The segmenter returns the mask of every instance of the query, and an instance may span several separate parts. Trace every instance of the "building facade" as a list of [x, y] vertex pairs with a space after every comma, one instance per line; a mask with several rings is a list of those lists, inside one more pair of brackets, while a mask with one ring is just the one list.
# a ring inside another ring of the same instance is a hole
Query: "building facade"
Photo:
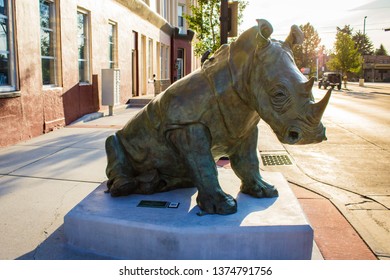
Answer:
[[[0, 16], [2, 28], [0, 34], [0, 147], [10, 145], [37, 136], [68, 124], [86, 114], [107, 109], [102, 103], [102, 69], [119, 69], [120, 77], [119, 90], [115, 92], [115, 105], [124, 104], [133, 97], [153, 93], [153, 83], [154, 79], [169, 80], [177, 79], [193, 70], [191, 53], [190, 38], [180, 17], [190, 1], [172, 0], [33, 0], [0, 0]], [[183, 58], [181, 69], [177, 68], [177, 58]], [[184, 38], [176, 34], [186, 34]]]
[[364, 77], [365, 81], [370, 82], [390, 82], [390, 56], [386, 56], [382, 55], [378, 56], [372, 55], [364, 55], [364, 66], [363, 64]]
[[[364, 55], [363, 58], [364, 63], [363, 64], [363, 70], [364, 80], [367, 82], [390, 82], [390, 56], [378, 55], [380, 56], [374, 55]], [[318, 59], [318, 69], [319, 77], [321, 77], [324, 72], [332, 71], [327, 67], [327, 63], [332, 57], [325, 54], [319, 54]], [[360, 77], [360, 74], [347, 73], [348, 79], [350, 81], [358, 81]]]

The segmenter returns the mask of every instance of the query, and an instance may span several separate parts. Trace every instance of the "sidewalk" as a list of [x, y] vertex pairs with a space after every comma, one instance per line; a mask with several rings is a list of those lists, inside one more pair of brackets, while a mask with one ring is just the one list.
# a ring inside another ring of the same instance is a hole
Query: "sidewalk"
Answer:
[[[0, 233], [2, 237], [0, 243], [0, 259], [98, 259], [102, 257], [78, 252], [66, 246], [63, 230], [63, 216], [102, 182], [106, 180], [105, 172], [106, 160], [104, 142], [107, 137], [120, 128], [139, 111], [139, 108], [122, 108], [114, 111], [114, 116], [107, 116], [86, 122], [81, 121], [67, 127], [10, 147], [0, 149]], [[376, 259], [365, 243], [328, 198], [311, 191], [303, 184], [294, 184], [289, 182], [314, 230], [317, 247], [314, 251], [313, 259]], [[284, 150], [268, 127], [262, 122], [260, 126], [259, 147], [261, 153], [265, 154]], [[302, 177], [307, 184], [311, 183], [302, 172], [293, 166], [285, 172], [288, 177]], [[217, 164], [222, 168], [229, 168], [228, 162], [221, 161]], [[277, 171], [276, 168], [261, 166], [264, 170]]]
[[347, 92], [363, 94], [384, 94], [389, 95], [390, 93], [390, 83], [378, 83], [366, 82], [365, 81], [364, 86], [359, 86], [359, 82], [348, 82], [347, 85], [347, 89], [344, 88], [344, 83], [342, 86], [342, 90]]

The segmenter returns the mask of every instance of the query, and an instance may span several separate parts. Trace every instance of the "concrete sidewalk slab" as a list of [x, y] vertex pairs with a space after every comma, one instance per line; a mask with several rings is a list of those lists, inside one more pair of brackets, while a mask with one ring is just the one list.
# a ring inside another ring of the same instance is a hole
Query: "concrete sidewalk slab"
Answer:
[[[82, 139], [74, 144], [73, 144], [69, 147], [73, 148], [88, 149], [96, 149], [105, 150], [105, 140], [106, 140], [108, 136], [112, 135], [117, 130], [113, 129], [108, 129], [100, 130], [102, 129], [99, 130], [91, 133], [87, 135]], [[75, 128], [68, 128], [66, 129], [72, 130]]]
[[51, 147], [29, 146], [12, 146], [0, 150], [0, 174], [6, 175], [19, 169], [23, 167], [38, 161], [59, 151], [63, 148], [59, 147]]
[[76, 204], [80, 201], [96, 187], [95, 183], [70, 182], [46, 179], [40, 179], [8, 176], [0, 177], [0, 233], [1, 239], [0, 244], [0, 259], [16, 259], [30, 252], [34, 252], [46, 238], [52, 234], [63, 222], [63, 216]]
[[94, 182], [98, 183], [106, 180], [105, 172], [106, 158], [105, 150], [95, 149], [65, 148], [40, 160], [19, 169], [9, 174], [17, 176], [33, 177], [75, 181]]
[[20, 143], [16, 144], [16, 146], [42, 146], [46, 147], [50, 146], [61, 147], [67, 147], [75, 144], [81, 141], [85, 141], [87, 139], [92, 139], [97, 137], [103, 133], [101, 129], [93, 128], [88, 130], [81, 128], [75, 128], [69, 129], [69, 127], [64, 127], [66, 128], [59, 129], [51, 132]]

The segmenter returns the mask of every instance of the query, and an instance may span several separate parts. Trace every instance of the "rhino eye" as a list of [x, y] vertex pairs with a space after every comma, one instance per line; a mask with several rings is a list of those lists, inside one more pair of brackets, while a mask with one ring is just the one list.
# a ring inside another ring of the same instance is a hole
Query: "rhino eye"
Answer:
[[289, 99], [288, 96], [284, 90], [280, 89], [276, 90], [275, 90], [271, 98], [271, 102], [273, 106], [276, 111], [281, 112], [285, 109]]
[[279, 102], [281, 102], [285, 100], [287, 96], [285, 92], [286, 91], [280, 90], [278, 90], [274, 92], [273, 97], [274, 101]]
[[285, 96], [284, 92], [282, 91], [278, 91], [276, 92], [274, 97], [278, 99], [284, 98]]

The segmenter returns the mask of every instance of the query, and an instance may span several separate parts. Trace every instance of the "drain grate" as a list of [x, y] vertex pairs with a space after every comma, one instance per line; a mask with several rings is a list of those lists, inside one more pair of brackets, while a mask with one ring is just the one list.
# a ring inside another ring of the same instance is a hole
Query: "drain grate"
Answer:
[[264, 166], [268, 166], [283, 165], [292, 165], [292, 163], [288, 155], [261, 155], [261, 158]]

